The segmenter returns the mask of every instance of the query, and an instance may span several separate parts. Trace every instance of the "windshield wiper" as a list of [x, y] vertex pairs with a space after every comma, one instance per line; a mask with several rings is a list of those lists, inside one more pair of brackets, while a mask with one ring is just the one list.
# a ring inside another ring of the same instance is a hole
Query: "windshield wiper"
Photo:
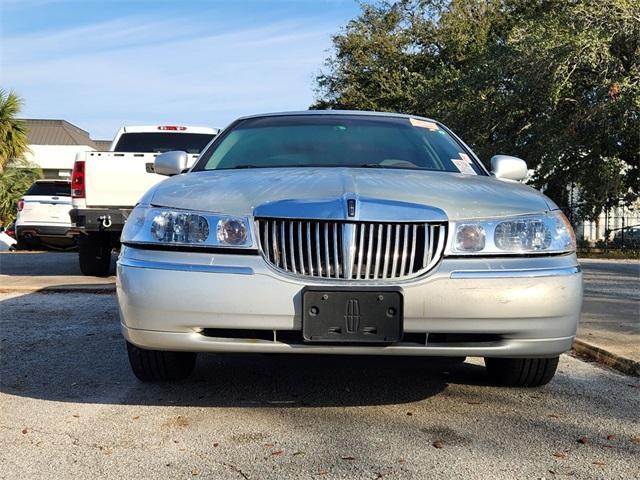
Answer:
[[307, 165], [303, 164], [281, 165], [274, 165], [258, 166], [250, 164], [245, 164], [237, 165], [233, 167], [227, 167], [233, 169], [240, 169], [263, 168], [287, 168], [306, 167], [313, 168], [330, 167], [371, 168], [378, 168], [382, 169], [387, 168], [392, 168], [378, 163], [367, 163], [360, 165], [345, 165], [341, 164], [331, 165]]

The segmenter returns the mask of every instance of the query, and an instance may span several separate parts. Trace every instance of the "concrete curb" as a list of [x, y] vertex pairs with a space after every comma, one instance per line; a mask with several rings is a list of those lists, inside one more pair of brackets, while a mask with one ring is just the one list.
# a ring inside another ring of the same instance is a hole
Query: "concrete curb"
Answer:
[[573, 344], [573, 350], [577, 353], [595, 361], [596, 362], [610, 367], [628, 375], [640, 377], [640, 362], [618, 355], [580, 339], [576, 338]]
[[75, 293], [98, 294], [110, 294], [115, 293], [116, 289], [115, 283], [110, 285], [64, 285], [40, 287], [15, 286], [9, 287], [0, 287], [0, 293]]

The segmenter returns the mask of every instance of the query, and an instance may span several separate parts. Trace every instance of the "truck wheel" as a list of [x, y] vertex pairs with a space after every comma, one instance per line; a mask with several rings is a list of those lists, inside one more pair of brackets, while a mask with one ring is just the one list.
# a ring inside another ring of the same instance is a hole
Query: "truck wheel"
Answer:
[[489, 375], [498, 385], [517, 387], [535, 387], [544, 385], [550, 382], [555, 374], [559, 359], [559, 357], [552, 358], [485, 358], [484, 360]]
[[133, 372], [138, 379], [144, 382], [175, 380], [185, 379], [191, 374], [195, 367], [197, 357], [197, 353], [189, 352], [180, 352], [160, 351], [144, 349], [127, 342], [127, 350], [130, 363]]
[[91, 276], [105, 277], [109, 275], [111, 262], [111, 244], [109, 234], [95, 233], [91, 233], [86, 235], [80, 235], [78, 238], [79, 262], [81, 271], [84, 275]]
[[33, 248], [32, 244], [21, 238], [18, 238], [17, 242], [15, 245], [15, 249], [18, 250], [22, 250], [24, 251], [33, 249]]

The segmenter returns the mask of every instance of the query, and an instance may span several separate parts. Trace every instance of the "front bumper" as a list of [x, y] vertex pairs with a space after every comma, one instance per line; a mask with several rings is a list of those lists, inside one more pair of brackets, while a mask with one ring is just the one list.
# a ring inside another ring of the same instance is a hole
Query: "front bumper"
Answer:
[[[153, 251], [124, 247], [119, 258], [117, 287], [123, 334], [131, 342], [143, 348], [165, 350], [215, 352], [244, 352], [473, 356], [531, 357], [555, 356], [570, 348], [579, 319], [582, 301], [582, 277], [575, 255], [523, 258], [445, 258], [427, 276], [395, 284], [404, 291], [404, 339], [400, 343], [384, 346], [347, 346], [307, 344], [301, 342], [301, 291], [306, 285], [336, 286], [336, 282], [303, 281], [274, 272], [260, 256]], [[340, 284], [376, 289], [375, 283], [345, 282]], [[386, 281], [377, 286], [391, 286]]]

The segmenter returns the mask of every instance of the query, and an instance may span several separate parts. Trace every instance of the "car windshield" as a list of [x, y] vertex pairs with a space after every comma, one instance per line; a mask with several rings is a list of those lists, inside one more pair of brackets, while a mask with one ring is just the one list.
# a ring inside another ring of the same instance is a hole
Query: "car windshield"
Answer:
[[170, 151], [184, 151], [191, 154], [197, 154], [216, 136], [212, 134], [178, 133], [161, 133], [150, 132], [146, 133], [126, 133], [121, 136], [114, 149], [115, 152], [134, 152], [138, 153], [151, 152], [156, 152], [160, 153]]
[[465, 150], [451, 135], [435, 122], [420, 119], [385, 116], [345, 115], [323, 115], [318, 114], [263, 117], [242, 120], [231, 127], [210, 151], [206, 152], [194, 170], [213, 170], [243, 168], [293, 167], [348, 167], [416, 169], [481, 175], [485, 174], [481, 167], [467, 154]]
[[25, 196], [71, 196], [70, 182], [36, 182], [29, 188], [25, 194]]

